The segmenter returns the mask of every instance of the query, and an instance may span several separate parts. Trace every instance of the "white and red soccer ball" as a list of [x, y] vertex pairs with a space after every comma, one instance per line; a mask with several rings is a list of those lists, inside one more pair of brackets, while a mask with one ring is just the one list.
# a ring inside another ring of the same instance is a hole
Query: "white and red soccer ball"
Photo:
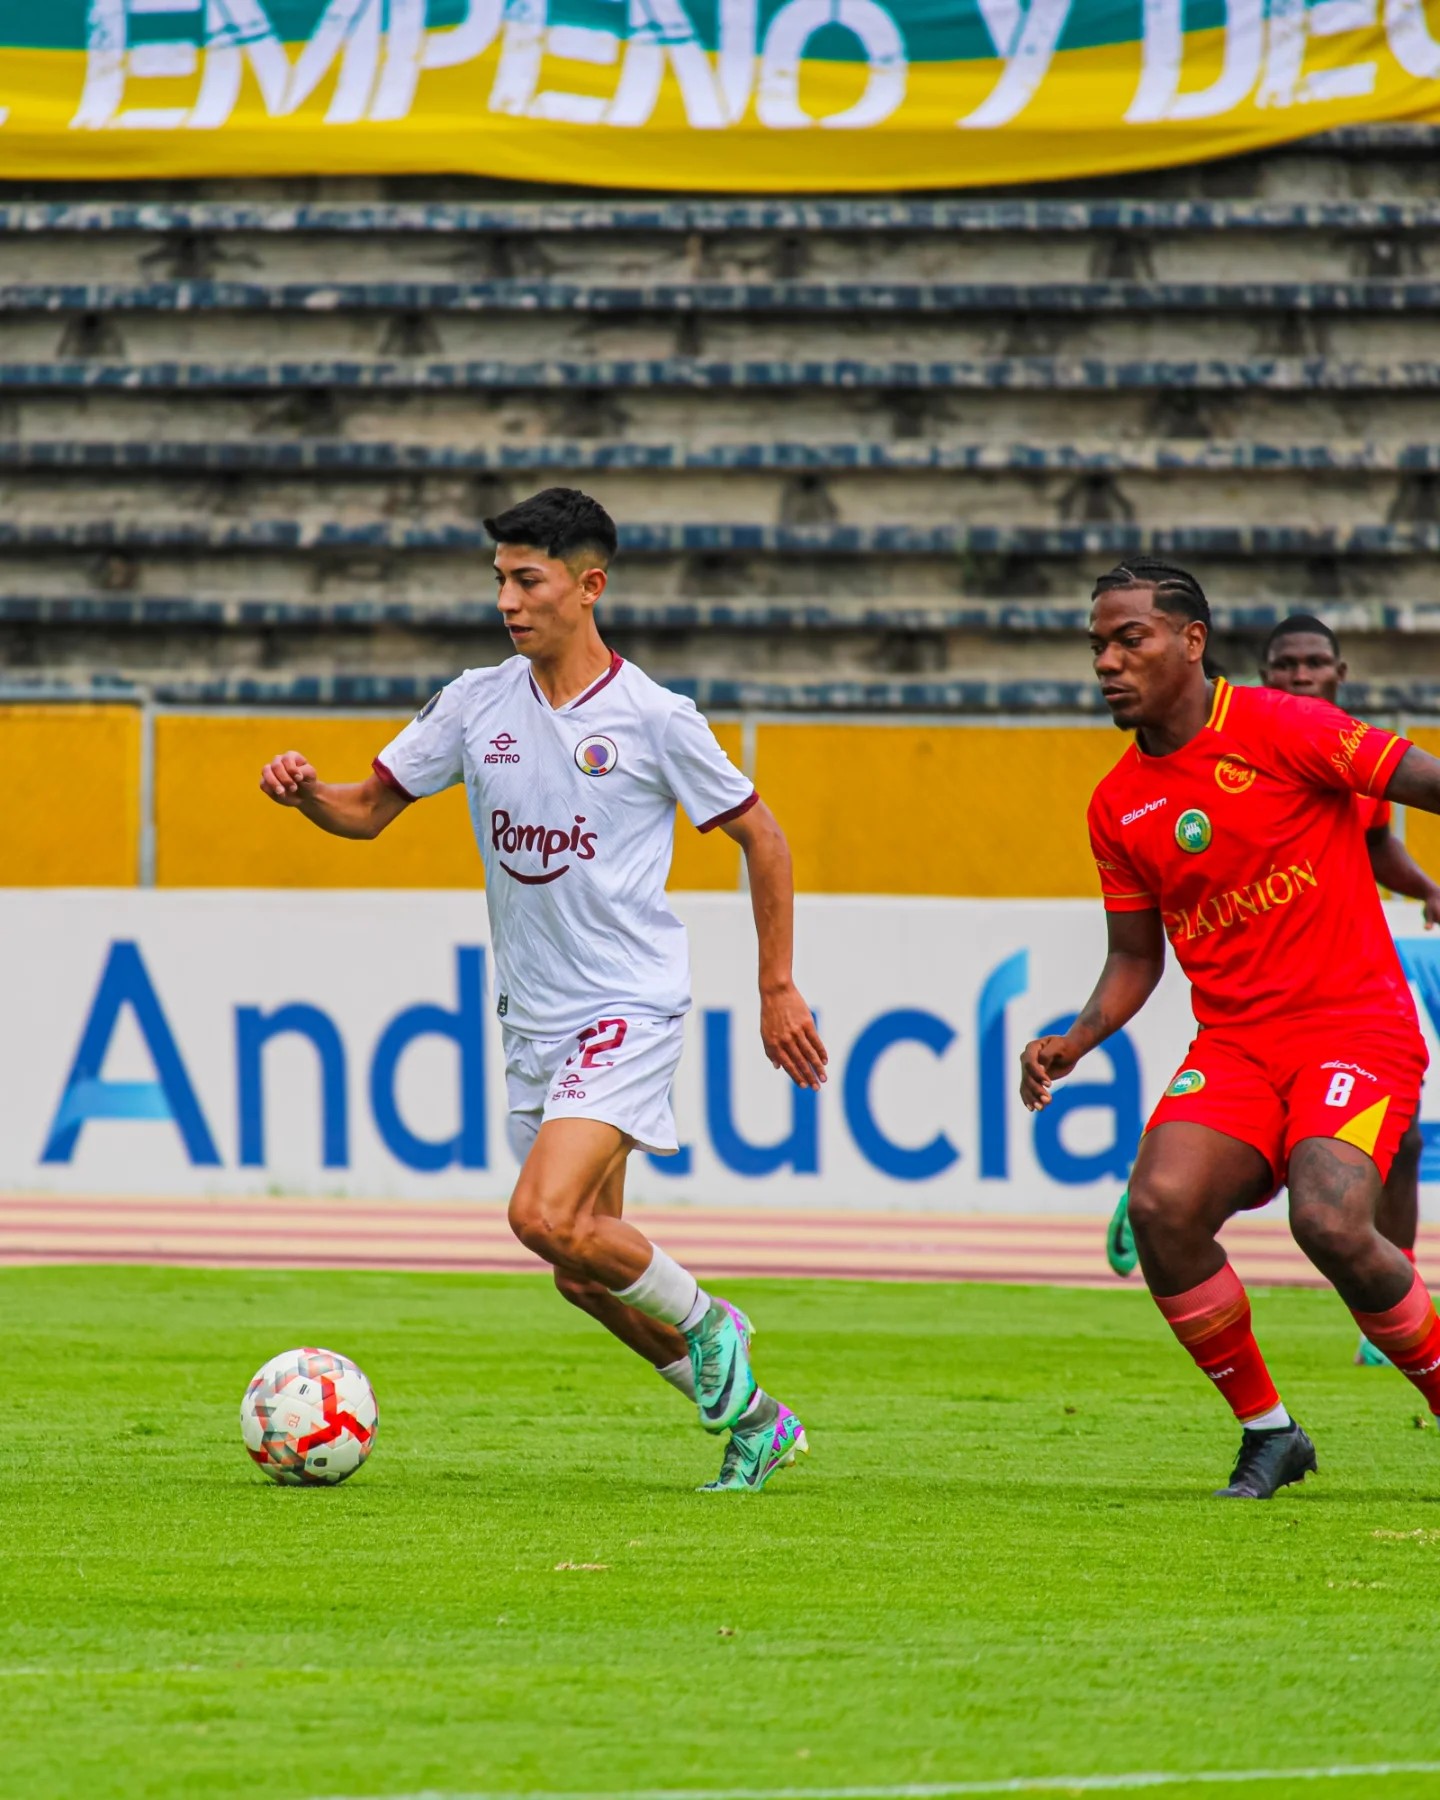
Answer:
[[336, 1485], [351, 1476], [370, 1455], [378, 1428], [378, 1406], [369, 1381], [354, 1362], [329, 1350], [306, 1347], [285, 1352], [265, 1364], [250, 1381], [239, 1410], [246, 1451], [273, 1481], [287, 1485]]

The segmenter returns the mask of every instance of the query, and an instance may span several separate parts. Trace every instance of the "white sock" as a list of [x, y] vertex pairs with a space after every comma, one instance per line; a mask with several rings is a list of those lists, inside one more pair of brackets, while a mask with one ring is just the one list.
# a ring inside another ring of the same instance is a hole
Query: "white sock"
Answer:
[[667, 1365], [657, 1367], [658, 1374], [692, 1403], [696, 1401], [696, 1391], [692, 1365], [687, 1356]]
[[1278, 1403], [1275, 1407], [1256, 1418], [1244, 1422], [1244, 1429], [1248, 1431], [1268, 1431], [1288, 1427], [1292, 1422], [1289, 1414], [1283, 1403]]
[[708, 1308], [710, 1301], [694, 1278], [658, 1246], [653, 1246], [651, 1261], [640, 1278], [628, 1287], [612, 1291], [617, 1298], [641, 1312], [685, 1331], [693, 1329]]
[[742, 1415], [737, 1423], [742, 1424], [751, 1420], [758, 1410], [769, 1403], [769, 1397], [762, 1388], [757, 1386], [756, 1390]]

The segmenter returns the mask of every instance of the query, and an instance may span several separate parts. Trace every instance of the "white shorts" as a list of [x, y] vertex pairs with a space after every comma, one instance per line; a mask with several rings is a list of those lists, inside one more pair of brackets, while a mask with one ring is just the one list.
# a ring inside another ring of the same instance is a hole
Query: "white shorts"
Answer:
[[625, 1019], [606, 1017], [577, 1036], [559, 1039], [535, 1039], [504, 1031], [509, 1143], [517, 1160], [523, 1163], [543, 1122], [561, 1118], [587, 1118], [610, 1124], [648, 1151], [671, 1155], [679, 1149], [671, 1102], [671, 1088], [683, 1045], [683, 1017]]

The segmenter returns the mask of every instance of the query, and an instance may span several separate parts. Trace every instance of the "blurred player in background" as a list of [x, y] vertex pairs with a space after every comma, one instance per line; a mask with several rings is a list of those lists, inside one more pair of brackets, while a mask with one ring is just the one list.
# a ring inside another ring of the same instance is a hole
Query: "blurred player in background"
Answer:
[[573, 489], [549, 489], [484, 524], [494, 540], [499, 609], [518, 656], [464, 673], [442, 690], [377, 758], [367, 780], [347, 785], [324, 783], [299, 751], [277, 756], [261, 774], [264, 793], [336, 836], [373, 839], [414, 802], [464, 782], [482, 858], [505, 1048], [511, 1146], [522, 1166], [508, 1215], [517, 1237], [554, 1267], [557, 1287], [696, 1403], [704, 1428], [732, 1433], [714, 1489], [758, 1489], [807, 1442], [796, 1414], [758, 1388], [749, 1363], [750, 1323], [622, 1217], [626, 1159], [636, 1146], [663, 1156], [679, 1149], [670, 1098], [690, 1002], [687, 936], [665, 899], [677, 802], [701, 831], [722, 828], [744, 852], [758, 938], [762, 1041], [771, 1063], [807, 1089], [825, 1081], [826, 1050], [792, 977], [793, 889], [790, 853], [781, 829], [690, 702], [657, 685], [605, 646], [593, 617], [618, 540], [612, 519], [596, 501]]
[[1375, 1224], [1384, 1179], [1416, 1110], [1427, 1057], [1408, 985], [1379, 902], [1355, 795], [1440, 811], [1440, 763], [1394, 734], [1371, 728], [1323, 702], [1205, 677], [1210, 607], [1193, 575], [1160, 562], [1139, 561], [1101, 576], [1094, 590], [1089, 637], [1097, 676], [1112, 718], [1136, 739], [1094, 792], [1088, 817], [1110, 931], [1108, 955], [1095, 990], [1068, 1033], [1029, 1042], [1021, 1056], [1021, 1095], [1032, 1111], [1049, 1104], [1053, 1084], [1140, 1010], [1162, 976], [1167, 936], [1190, 981], [1199, 1034], [1150, 1119], [1131, 1178], [1130, 1215], [1143, 1272], [1165, 1320], [1241, 1421], [1242, 1444], [1223, 1497], [1265, 1499], [1317, 1467], [1313, 1444], [1279, 1397], [1252, 1332], [1249, 1299], [1217, 1238], [1225, 1220], [1289, 1187], [1292, 1235], [1340, 1294], [1362, 1330], [1440, 1413], [1440, 1321], [1420, 1274]]
[[[1259, 673], [1265, 687], [1334, 704], [1348, 671], [1334, 632], [1313, 615], [1295, 614], [1282, 621], [1269, 635]], [[1357, 795], [1354, 801], [1364, 830], [1372, 874], [1383, 889], [1423, 902], [1426, 930], [1440, 922], [1440, 888], [1412, 858], [1391, 828], [1392, 816], [1389, 801]], [[1411, 1122], [1397, 1150], [1377, 1212], [1376, 1227], [1414, 1263], [1419, 1214], [1419, 1170], [1423, 1141], [1418, 1119]], [[1116, 1274], [1129, 1275], [1138, 1260], [1128, 1222], [1128, 1190], [1121, 1199], [1107, 1236], [1107, 1255]], [[1362, 1336], [1354, 1361], [1363, 1366], [1386, 1366], [1390, 1360]]]
[[[1347, 671], [1335, 633], [1316, 617], [1300, 614], [1286, 619], [1269, 635], [1259, 676], [1267, 687], [1335, 704]], [[1381, 888], [1423, 902], [1426, 930], [1440, 922], [1440, 887], [1423, 871], [1393, 832], [1390, 802], [1357, 796], [1372, 871]], [[1419, 1170], [1423, 1141], [1418, 1119], [1412, 1122], [1402, 1139], [1384, 1188], [1376, 1219], [1377, 1228], [1413, 1261], [1419, 1221]], [[1362, 1336], [1355, 1362], [1364, 1365], [1385, 1365], [1389, 1359]]]

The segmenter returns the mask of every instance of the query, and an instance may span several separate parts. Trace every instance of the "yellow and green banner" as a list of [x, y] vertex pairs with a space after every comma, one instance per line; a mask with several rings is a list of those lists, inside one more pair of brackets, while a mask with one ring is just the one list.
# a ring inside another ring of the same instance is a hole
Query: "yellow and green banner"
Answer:
[[1440, 117], [1440, 0], [1285, 0], [0, 0], [0, 176], [77, 179], [338, 172], [467, 172], [532, 180], [700, 190], [857, 190], [1047, 180], [1225, 155], [1346, 123]]

